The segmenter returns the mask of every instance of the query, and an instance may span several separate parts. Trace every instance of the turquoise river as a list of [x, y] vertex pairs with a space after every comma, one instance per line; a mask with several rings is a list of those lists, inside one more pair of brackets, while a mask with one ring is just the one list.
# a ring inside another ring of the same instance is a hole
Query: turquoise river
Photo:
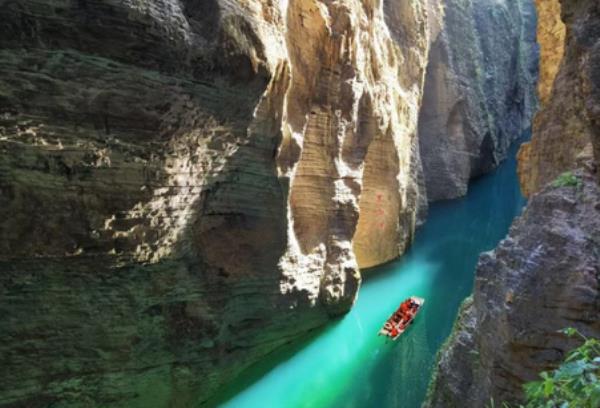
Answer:
[[[423, 403], [437, 353], [450, 332], [460, 304], [472, 291], [475, 268], [479, 253], [493, 249], [506, 234], [514, 217], [519, 214], [525, 202], [518, 189], [514, 145], [507, 160], [494, 172], [473, 181], [466, 198], [431, 205], [426, 225], [418, 230], [414, 244], [407, 254], [397, 261], [363, 272], [364, 281], [354, 308], [341, 319], [322, 329], [308, 339], [274, 354], [234, 384], [212, 404], [229, 408], [361, 407], [386, 407], [417, 408]], [[400, 302], [411, 295], [423, 297], [427, 301], [412, 327], [396, 342], [388, 342], [377, 334], [378, 329]]]

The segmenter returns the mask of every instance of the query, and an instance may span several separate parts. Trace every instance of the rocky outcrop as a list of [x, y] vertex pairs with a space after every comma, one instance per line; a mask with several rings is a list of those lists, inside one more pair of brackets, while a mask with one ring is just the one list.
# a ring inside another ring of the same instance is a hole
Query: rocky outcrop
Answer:
[[460, 313], [452, 335], [440, 352], [437, 372], [424, 407], [484, 407], [493, 399], [499, 406], [503, 401], [514, 405], [523, 399], [522, 383], [536, 379], [540, 371], [554, 368], [577, 343], [557, 332], [566, 327], [575, 327], [585, 335], [600, 337], [600, 219], [600, 189], [590, 173], [580, 173], [581, 185], [560, 187], [547, 186], [541, 193], [533, 196], [524, 214], [515, 222], [508, 236], [495, 251], [482, 255], [478, 264], [473, 298], [466, 301]]
[[352, 306], [360, 283], [359, 266], [377, 265], [401, 254], [412, 238], [419, 208], [423, 209], [416, 129], [428, 42], [424, 5], [419, 2], [260, 0], [46, 1], [7, 1], [0, 9], [0, 210], [0, 352], [3, 369], [0, 375], [0, 405], [17, 406], [192, 406], [264, 354]]
[[[552, 1], [543, 0], [538, 2], [540, 21], [539, 37], [542, 48], [542, 81], [540, 85], [540, 93], [545, 104], [534, 120], [532, 140], [530, 144], [524, 145], [519, 154], [519, 173], [522, 189], [525, 195], [533, 194], [564, 171], [578, 167], [595, 156], [596, 163], [600, 157], [600, 42], [600, 7], [596, 1], [576, 1], [572, 0]], [[566, 36], [562, 35], [563, 21], [566, 26]]]
[[446, 1], [440, 7], [434, 0], [430, 1], [432, 33], [423, 104], [419, 120], [419, 137], [428, 199], [432, 201], [455, 198], [466, 194], [469, 180], [494, 168], [505, 158], [508, 148], [529, 126], [536, 105], [535, 84], [537, 77], [537, 48], [535, 44], [535, 9], [529, 0], [490, 2], [486, 0]]

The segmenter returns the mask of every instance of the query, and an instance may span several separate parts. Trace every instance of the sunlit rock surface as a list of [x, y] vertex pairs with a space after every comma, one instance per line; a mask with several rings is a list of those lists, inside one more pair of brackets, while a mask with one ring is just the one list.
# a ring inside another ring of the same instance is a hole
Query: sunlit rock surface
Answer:
[[419, 182], [420, 170], [416, 131], [428, 44], [425, 6], [419, 2], [289, 0], [73, 1], [26, 0], [6, 3], [0, 9], [0, 256], [0, 352], [3, 369], [0, 375], [0, 406], [59, 406], [188, 407], [210, 396], [214, 389], [268, 352], [352, 306], [360, 283], [359, 266], [375, 265], [399, 256], [411, 241], [418, 213], [426, 204]]
[[537, 11], [539, 23], [537, 31], [537, 41], [540, 47], [540, 74], [538, 84], [538, 90], [540, 102], [543, 106], [547, 103], [551, 95], [554, 82], [564, 55], [564, 44], [566, 33], [566, 28], [561, 18], [561, 5], [559, 0], [536, 0], [535, 3]]
[[445, 1], [430, 0], [430, 17], [432, 33], [423, 104], [419, 120], [420, 147], [426, 183], [427, 196], [430, 201], [455, 198], [466, 194], [468, 181], [495, 168], [505, 157], [510, 144], [528, 128], [536, 105], [535, 84], [537, 77], [537, 47], [535, 43], [535, 8], [530, 0], [507, 0], [491, 2], [487, 0]]
[[[534, 193], [563, 172], [589, 162], [594, 154], [597, 163], [600, 157], [600, 7], [596, 0], [577, 1], [571, 0], [562, 0], [559, 5], [557, 0], [540, 0], [538, 4], [540, 19], [539, 37], [542, 50], [542, 81], [540, 85], [540, 91], [544, 105], [534, 120], [532, 141], [521, 149], [519, 156], [519, 173], [522, 190], [526, 196]], [[564, 27], [562, 21], [566, 27], [566, 38], [563, 33]]]
[[464, 303], [451, 337], [440, 352], [436, 376], [431, 386], [425, 407], [483, 407], [488, 405], [492, 398], [497, 406], [505, 402], [514, 406], [523, 399], [522, 384], [538, 378], [539, 372], [554, 368], [563, 360], [567, 352], [579, 343], [557, 332], [563, 328], [574, 327], [587, 336], [600, 337], [600, 188], [594, 181], [594, 174], [580, 173], [583, 179], [581, 187], [569, 186], [558, 188], [548, 186], [540, 193], [533, 196], [523, 216], [514, 223], [508, 236], [495, 251], [483, 254], [479, 260], [473, 297]]

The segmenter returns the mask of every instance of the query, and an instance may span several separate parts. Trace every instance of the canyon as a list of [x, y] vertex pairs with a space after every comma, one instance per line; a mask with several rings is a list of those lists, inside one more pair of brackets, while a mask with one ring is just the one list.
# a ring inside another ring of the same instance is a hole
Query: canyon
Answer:
[[531, 197], [524, 214], [515, 221], [507, 238], [493, 251], [482, 255], [477, 266], [474, 293], [463, 305], [451, 337], [439, 353], [437, 370], [424, 407], [444, 407], [483, 406], [492, 402], [518, 404], [524, 401], [523, 384], [537, 379], [541, 371], [556, 368], [577, 343], [558, 331], [572, 326], [588, 337], [600, 338], [600, 193], [598, 185], [598, 125], [600, 101], [598, 59], [600, 55], [600, 6], [594, 1], [541, 1], [537, 3], [540, 17], [538, 35], [542, 50], [540, 92], [542, 106], [534, 121], [532, 142], [521, 147], [519, 154], [519, 172], [522, 190]]
[[431, 47], [419, 123], [419, 139], [428, 199], [432, 201], [457, 198], [466, 194], [469, 181], [492, 170], [505, 158], [510, 145], [530, 126], [531, 119], [537, 107], [537, 97], [534, 89], [537, 79], [538, 63], [534, 4], [528, 0], [494, 2], [493, 6], [486, 0], [458, 1], [443, 1], [443, 12], [429, 14], [432, 32]]
[[[249, 367], [290, 342], [348, 312], [358, 297], [364, 271], [404, 255], [427, 216], [428, 203], [466, 195], [469, 181], [495, 169], [508, 155], [510, 145], [528, 128], [537, 106], [536, 13], [532, 1], [382, 0], [153, 0], [148, 2], [103, 0], [23, 0], [6, 2], [0, 14], [0, 128], [0, 311], [4, 317], [0, 322], [0, 406], [191, 407], [205, 401]], [[538, 1], [541, 111], [535, 116], [532, 142], [521, 149], [519, 169], [523, 191], [532, 196], [529, 208], [496, 252], [481, 257], [473, 299], [464, 305], [453, 335], [442, 353], [429, 405], [455, 401], [475, 383], [474, 405], [490, 395], [501, 397], [558, 357], [545, 349], [566, 349], [565, 340], [548, 333], [581, 313], [587, 317], [576, 324], [587, 333], [596, 332], [598, 303], [595, 225], [584, 220], [598, 215], [594, 153], [599, 158], [598, 7], [591, 1], [562, 1], [562, 18], [558, 2]], [[528, 308], [557, 306], [544, 297], [523, 296], [538, 279], [566, 313], [530, 327]], [[579, 189], [543, 187], [575, 162], [581, 164]], [[573, 289], [558, 285], [565, 273], [561, 255], [571, 262]], [[524, 372], [522, 354], [535, 347], [545, 347]], [[478, 375], [495, 380], [491, 385], [470, 381]], [[532, 330], [524, 342], [511, 330]], [[545, 267], [552, 272], [542, 280], [539, 275]], [[527, 271], [511, 265], [533, 264]]]
[[0, 405], [169, 406], [192, 406], [270, 351], [351, 308], [361, 283], [359, 268], [399, 257], [412, 238], [419, 209], [426, 204], [420, 188], [416, 128], [428, 48], [424, 5], [418, 2], [383, 6], [380, 2], [262, 1], [48, 1], [12, 1], [2, 7], [0, 37], [0, 169], [0, 278], [1, 344]]

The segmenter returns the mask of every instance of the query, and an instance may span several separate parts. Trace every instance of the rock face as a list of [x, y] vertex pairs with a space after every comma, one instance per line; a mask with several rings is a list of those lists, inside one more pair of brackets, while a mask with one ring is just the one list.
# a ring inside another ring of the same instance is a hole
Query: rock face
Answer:
[[515, 222], [508, 236], [495, 251], [481, 255], [477, 270], [474, 294], [463, 306], [451, 337], [439, 354], [439, 367], [424, 407], [484, 407], [493, 398], [497, 405], [505, 401], [514, 406], [523, 398], [522, 383], [536, 379], [540, 371], [554, 368], [577, 343], [556, 332], [566, 327], [575, 327], [586, 335], [600, 337], [600, 212], [600, 189], [593, 179], [593, 175], [585, 173], [582, 186], [557, 188], [550, 186], [532, 198], [523, 216]]
[[438, 11], [430, 14], [432, 33], [423, 104], [419, 120], [419, 137], [428, 199], [432, 201], [455, 198], [466, 194], [469, 179], [494, 169], [505, 157], [509, 146], [529, 125], [536, 105], [535, 84], [537, 77], [537, 47], [535, 43], [535, 8], [530, 0], [506, 0], [490, 2], [486, 0], [449, 0], [437, 8], [433, 0], [429, 9]]
[[0, 9], [0, 183], [0, 353], [3, 369], [0, 375], [0, 406], [153, 406], [188, 407], [208, 397], [222, 383], [271, 350], [351, 307], [361, 281], [358, 267], [378, 264], [399, 256], [411, 240], [419, 209], [424, 208], [416, 130], [428, 45], [425, 5], [418, 2], [287, 0], [235, 0], [72, 1], [25, 0], [5, 2]]
[[[596, 0], [585, 1], [563, 0], [558, 5], [558, 1], [539, 0], [538, 5], [540, 16], [540, 26], [539, 37], [542, 48], [542, 81], [539, 89], [545, 104], [534, 120], [532, 140], [530, 144], [524, 145], [519, 154], [519, 172], [522, 189], [525, 195], [529, 195], [537, 191], [564, 171], [578, 167], [594, 155], [597, 163], [600, 155], [600, 6]], [[563, 35], [563, 25], [562, 20], [566, 26], [566, 36]]]
[[566, 28], [561, 18], [561, 6], [559, 0], [536, 0], [535, 4], [537, 11], [539, 24], [537, 31], [537, 39], [540, 49], [540, 71], [538, 85], [538, 92], [541, 106], [545, 106], [550, 98], [554, 82], [564, 55], [564, 45], [566, 33]]

